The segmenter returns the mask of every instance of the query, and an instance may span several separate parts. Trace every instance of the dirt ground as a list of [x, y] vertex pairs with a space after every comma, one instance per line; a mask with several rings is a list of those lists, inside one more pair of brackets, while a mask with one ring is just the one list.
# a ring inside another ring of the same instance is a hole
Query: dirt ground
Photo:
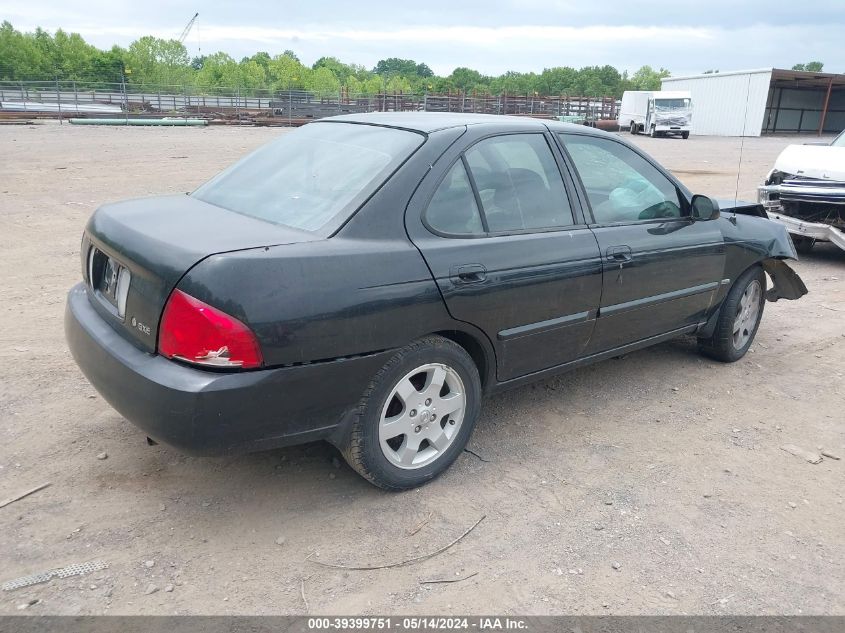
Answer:
[[[433, 614], [606, 614], [845, 614], [845, 462], [827, 458], [815, 466], [780, 449], [786, 443], [845, 455], [845, 291], [845, 252], [821, 246], [796, 265], [811, 293], [800, 301], [769, 303], [751, 354], [736, 364], [724, 365], [698, 357], [693, 340], [683, 339], [576, 371], [493, 398], [486, 403], [470, 446], [482, 459], [466, 452], [446, 475], [419, 490], [400, 494], [383, 493], [352, 472], [328, 445], [318, 444], [230, 458], [188, 458], [165, 446], [147, 446], [143, 435], [99, 398], [75, 366], [63, 340], [64, 293], [80, 278], [79, 241], [87, 217], [103, 201], [188, 190], [261, 143], [285, 132], [278, 129], [116, 129], [47, 125], [0, 129], [0, 500], [48, 481], [52, 486], [0, 509], [0, 581], [91, 560], [107, 561], [109, 569], [0, 594], [0, 613], [83, 614]], [[696, 192], [733, 198], [740, 141], [726, 138], [656, 139], [637, 137], [635, 141], [672, 169]], [[749, 199], [779, 152], [795, 138], [746, 139], [739, 195]], [[422, 563], [376, 571], [343, 571], [318, 566], [306, 558], [352, 566], [390, 563], [431, 552], [454, 540], [483, 516], [484, 520], [453, 548]], [[460, 579], [453, 584], [420, 584], [424, 580]]]

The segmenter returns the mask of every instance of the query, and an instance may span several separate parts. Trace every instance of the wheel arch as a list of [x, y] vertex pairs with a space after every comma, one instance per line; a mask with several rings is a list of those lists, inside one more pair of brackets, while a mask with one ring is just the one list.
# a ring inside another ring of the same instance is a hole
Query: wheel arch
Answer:
[[431, 333], [452, 341], [463, 348], [470, 356], [478, 369], [483, 393], [488, 393], [495, 383], [496, 357], [492, 346], [483, 334], [472, 333], [464, 329], [453, 328], [440, 330]]
[[793, 300], [797, 299], [808, 293], [806, 286], [798, 275], [786, 264], [785, 257], [777, 256], [771, 256], [753, 261], [736, 276], [720, 298], [718, 307], [714, 311], [703, 326], [696, 332], [696, 336], [705, 338], [711, 336], [715, 329], [724, 301], [739, 279], [749, 270], [758, 266], [771, 280], [771, 287], [766, 290], [765, 297], [767, 301], [775, 302], [781, 298]]

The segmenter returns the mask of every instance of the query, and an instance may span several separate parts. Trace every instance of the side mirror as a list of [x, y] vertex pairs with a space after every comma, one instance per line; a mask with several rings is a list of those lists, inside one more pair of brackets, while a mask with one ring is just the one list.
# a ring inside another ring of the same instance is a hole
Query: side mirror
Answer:
[[718, 203], [714, 200], [704, 195], [693, 195], [691, 202], [691, 219], [694, 221], [699, 221], [714, 220], [720, 218], [720, 212]]

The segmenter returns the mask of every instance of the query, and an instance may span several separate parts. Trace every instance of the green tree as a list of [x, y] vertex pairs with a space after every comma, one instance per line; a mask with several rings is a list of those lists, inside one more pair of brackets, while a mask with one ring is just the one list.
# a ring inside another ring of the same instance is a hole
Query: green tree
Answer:
[[325, 67], [318, 67], [311, 75], [307, 85], [307, 88], [321, 97], [326, 98], [339, 95], [340, 83], [338, 79], [332, 71]]
[[35, 47], [32, 35], [26, 35], [14, 29], [10, 22], [4, 21], [0, 27], [0, 79], [9, 80], [22, 80], [42, 78], [47, 69], [42, 52]]
[[478, 71], [465, 67], [457, 67], [447, 79], [455, 89], [465, 92], [470, 92], [482, 83], [483, 77]]
[[345, 85], [346, 90], [347, 94], [350, 98], [354, 98], [362, 95], [364, 88], [362, 82], [353, 75], [347, 78]]
[[630, 80], [630, 89], [635, 90], [659, 90], [661, 87], [661, 80], [670, 76], [670, 72], [662, 67], [658, 72], [646, 64], [636, 71], [632, 76]]
[[384, 76], [392, 76], [396, 75], [405, 76], [411, 76], [417, 74], [418, 65], [414, 60], [395, 58], [396, 57], [380, 60], [372, 71], [376, 74]]
[[308, 81], [313, 71], [301, 64], [297, 57], [289, 51], [283, 54], [275, 56], [268, 65], [268, 76], [271, 87], [275, 90], [302, 89]]
[[240, 88], [249, 91], [254, 91], [267, 88], [267, 74], [264, 67], [257, 61], [250, 58], [247, 62], [242, 62], [238, 65], [237, 84]]
[[411, 93], [411, 83], [407, 78], [400, 76], [394, 76], [387, 80], [386, 89], [388, 93]]
[[260, 66], [266, 71], [269, 68], [271, 60], [274, 58], [270, 57], [270, 53], [266, 53], [263, 51], [259, 51], [247, 60], [254, 62]]
[[[328, 56], [321, 57], [310, 67], [304, 66], [292, 50], [273, 56], [262, 50], [237, 61], [222, 52], [189, 60], [185, 47], [177, 41], [145, 36], [132, 43], [127, 50], [117, 47], [104, 51], [91, 46], [80, 35], [59, 30], [52, 34], [40, 28], [24, 33], [18, 31], [7, 21], [0, 24], [0, 80], [51, 80], [57, 76], [62, 79], [87, 80], [101, 83], [120, 82], [124, 67], [129, 81], [137, 85], [145, 84], [181, 86], [194, 85], [203, 90], [227, 89], [262, 90], [310, 89], [325, 97], [335, 96], [342, 85], [350, 95], [390, 92], [414, 93], [454, 91], [518, 95], [620, 96], [625, 89], [658, 90], [662, 79], [670, 74], [667, 70], [643, 66], [630, 76], [609, 65], [574, 68], [567, 66], [545, 67], [541, 73], [509, 71], [495, 77], [486, 76], [471, 68], [459, 67], [446, 77], [436, 76], [428, 65], [408, 59], [393, 57], [380, 60], [372, 70]], [[819, 71], [824, 67], [821, 61], [795, 65], [796, 69]]]
[[811, 61], [811, 62], [796, 64], [792, 67], [792, 70], [799, 71], [817, 72], [821, 72], [824, 66], [823, 62], [817, 61]]
[[372, 96], [383, 92], [386, 88], [384, 79], [381, 77], [373, 75], [362, 83], [362, 90], [363, 94]]
[[225, 88], [229, 90], [240, 88], [240, 72], [238, 63], [228, 54], [221, 52], [217, 52], [206, 56], [202, 68], [196, 74], [196, 84], [198, 88], [210, 91], [219, 88]]
[[434, 76], [434, 73], [428, 65], [424, 63], [419, 63], [416, 67], [416, 76], [423, 78], [429, 78]]
[[536, 88], [545, 95], [564, 95], [573, 94], [574, 89], [578, 78], [578, 71], [570, 67], [556, 67], [554, 68], [547, 68], [539, 75]]
[[525, 95], [532, 94], [541, 87], [541, 82], [539, 76], [534, 73], [522, 73], [515, 71], [509, 71], [491, 80], [490, 91], [496, 94]]
[[355, 74], [355, 69], [352, 67], [343, 63], [335, 57], [320, 57], [312, 66], [312, 70], [317, 70], [321, 68], [325, 68], [332, 72], [334, 75], [340, 82], [345, 84], [347, 78]]
[[99, 51], [92, 61], [87, 79], [91, 81], [101, 82], [107, 84], [115, 84], [121, 82], [127, 54], [127, 50], [115, 45], [108, 51]]
[[180, 86], [189, 83], [192, 74], [189, 57], [185, 46], [176, 40], [166, 40], [149, 36], [145, 36], [129, 44], [125, 62], [131, 82], [135, 84], [155, 84]]

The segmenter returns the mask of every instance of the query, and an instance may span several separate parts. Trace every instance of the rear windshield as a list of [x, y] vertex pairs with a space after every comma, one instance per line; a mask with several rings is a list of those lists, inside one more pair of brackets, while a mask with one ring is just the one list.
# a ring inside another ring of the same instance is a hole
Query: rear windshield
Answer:
[[197, 189], [192, 195], [201, 200], [232, 211], [271, 222], [309, 231], [336, 228], [344, 222], [425, 139], [422, 135], [406, 131], [368, 125], [324, 122], [308, 124], [260, 148]]

